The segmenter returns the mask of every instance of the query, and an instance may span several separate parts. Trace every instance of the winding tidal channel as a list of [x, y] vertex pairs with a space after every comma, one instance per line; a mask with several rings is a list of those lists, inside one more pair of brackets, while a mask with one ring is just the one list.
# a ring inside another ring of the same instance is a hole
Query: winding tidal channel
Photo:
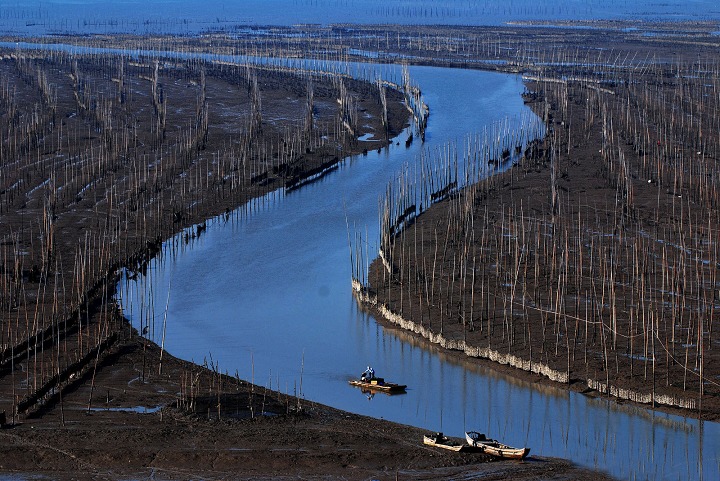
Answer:
[[[388, 149], [345, 160], [338, 170], [314, 183], [286, 194], [279, 191], [242, 207], [229, 217], [210, 220], [205, 235], [186, 244], [181, 234], [165, 243], [164, 254], [151, 264], [147, 278], [120, 283], [119, 294], [126, 314], [136, 327], [149, 326], [148, 337], [161, 344], [163, 319], [168, 320], [164, 347], [175, 356], [201, 363], [217, 363], [220, 370], [263, 385], [340, 409], [459, 436], [466, 430], [482, 431], [511, 445], [530, 446], [532, 455], [563, 457], [588, 467], [604, 470], [621, 479], [653, 480], [720, 479], [720, 425], [630, 407], [553, 388], [518, 381], [449, 356], [399, 330], [384, 329], [358, 307], [352, 294], [348, 231], [362, 231], [371, 257], [377, 254], [378, 199], [384, 194], [387, 184], [420, 159], [421, 154], [432, 155], [451, 145], [462, 146], [467, 135], [487, 131], [500, 124], [512, 127], [531, 116], [520, 95], [524, 86], [518, 76], [478, 71], [411, 66], [409, 75], [420, 87], [431, 110], [425, 144], [416, 141], [406, 148], [404, 133]], [[377, 395], [370, 398], [346, 382], [364, 370], [370, 364], [381, 377], [408, 385], [407, 394], [394, 396]]]

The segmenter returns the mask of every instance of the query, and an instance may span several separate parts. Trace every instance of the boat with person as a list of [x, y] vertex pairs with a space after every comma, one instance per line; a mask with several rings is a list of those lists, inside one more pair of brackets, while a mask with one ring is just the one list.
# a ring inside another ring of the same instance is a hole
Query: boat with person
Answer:
[[508, 459], [523, 459], [530, 453], [530, 448], [517, 448], [506, 445], [496, 440], [488, 438], [482, 433], [474, 431], [469, 431], [465, 433], [466, 435], [466, 440], [468, 445], [481, 449], [485, 453], [499, 458]]
[[380, 377], [375, 377], [375, 370], [368, 366], [359, 379], [354, 379], [349, 381], [349, 384], [360, 388], [365, 392], [383, 392], [387, 394], [393, 394], [404, 393], [407, 387], [408, 386], [385, 381], [385, 379]]

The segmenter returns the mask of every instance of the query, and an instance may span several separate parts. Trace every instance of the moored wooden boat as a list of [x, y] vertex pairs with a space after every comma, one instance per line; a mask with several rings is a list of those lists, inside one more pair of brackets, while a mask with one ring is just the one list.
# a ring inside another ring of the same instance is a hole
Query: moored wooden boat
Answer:
[[457, 452], [476, 452], [480, 450], [477, 447], [464, 443], [458, 439], [453, 439], [443, 435], [443, 433], [440, 432], [436, 433], [425, 435], [423, 441], [425, 445], [437, 447]]
[[374, 378], [370, 380], [355, 379], [349, 381], [349, 384], [360, 388], [365, 391], [383, 392], [389, 394], [393, 394], [404, 393], [407, 386], [395, 383], [387, 382], [382, 378]]
[[487, 438], [484, 434], [474, 431], [468, 431], [466, 434], [466, 440], [468, 445], [479, 448], [485, 453], [497, 457], [505, 459], [523, 459], [530, 453], [530, 448], [517, 448], [506, 445], [496, 440]]

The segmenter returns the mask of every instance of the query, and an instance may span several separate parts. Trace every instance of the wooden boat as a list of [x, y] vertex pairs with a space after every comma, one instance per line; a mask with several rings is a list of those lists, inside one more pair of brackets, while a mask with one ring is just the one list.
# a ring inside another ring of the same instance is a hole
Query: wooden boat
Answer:
[[358, 379], [350, 380], [349, 383], [354, 386], [359, 387], [364, 391], [377, 392], [383, 392], [387, 394], [391, 394], [404, 393], [407, 386], [395, 383], [387, 382], [382, 378], [375, 378], [368, 380]]
[[499, 441], [487, 438], [484, 434], [474, 431], [466, 432], [466, 440], [468, 445], [476, 447], [482, 450], [482, 452], [504, 459], [523, 459], [530, 453], [530, 448], [515, 448], [499, 442]]
[[423, 441], [425, 445], [433, 446], [457, 452], [477, 452], [481, 450], [477, 447], [464, 443], [458, 439], [453, 439], [443, 435], [443, 433], [439, 432], [434, 434], [425, 435]]

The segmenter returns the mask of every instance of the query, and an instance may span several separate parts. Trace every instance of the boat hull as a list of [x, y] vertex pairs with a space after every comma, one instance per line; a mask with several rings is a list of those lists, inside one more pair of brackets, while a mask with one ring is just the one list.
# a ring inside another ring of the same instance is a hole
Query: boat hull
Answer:
[[466, 433], [466, 440], [468, 445], [476, 447], [485, 453], [503, 459], [524, 459], [530, 453], [530, 448], [517, 448], [506, 445], [495, 440], [486, 438], [482, 433], [471, 431]]
[[425, 445], [436, 447], [456, 452], [478, 452], [482, 451], [478, 447], [463, 443], [441, 435], [436, 434], [434, 435], [425, 435], [423, 441]]
[[388, 394], [394, 394], [405, 393], [407, 386], [394, 383], [385, 382], [383, 381], [377, 382], [358, 380], [350, 380], [349, 384], [360, 388], [364, 391], [381, 392]]

